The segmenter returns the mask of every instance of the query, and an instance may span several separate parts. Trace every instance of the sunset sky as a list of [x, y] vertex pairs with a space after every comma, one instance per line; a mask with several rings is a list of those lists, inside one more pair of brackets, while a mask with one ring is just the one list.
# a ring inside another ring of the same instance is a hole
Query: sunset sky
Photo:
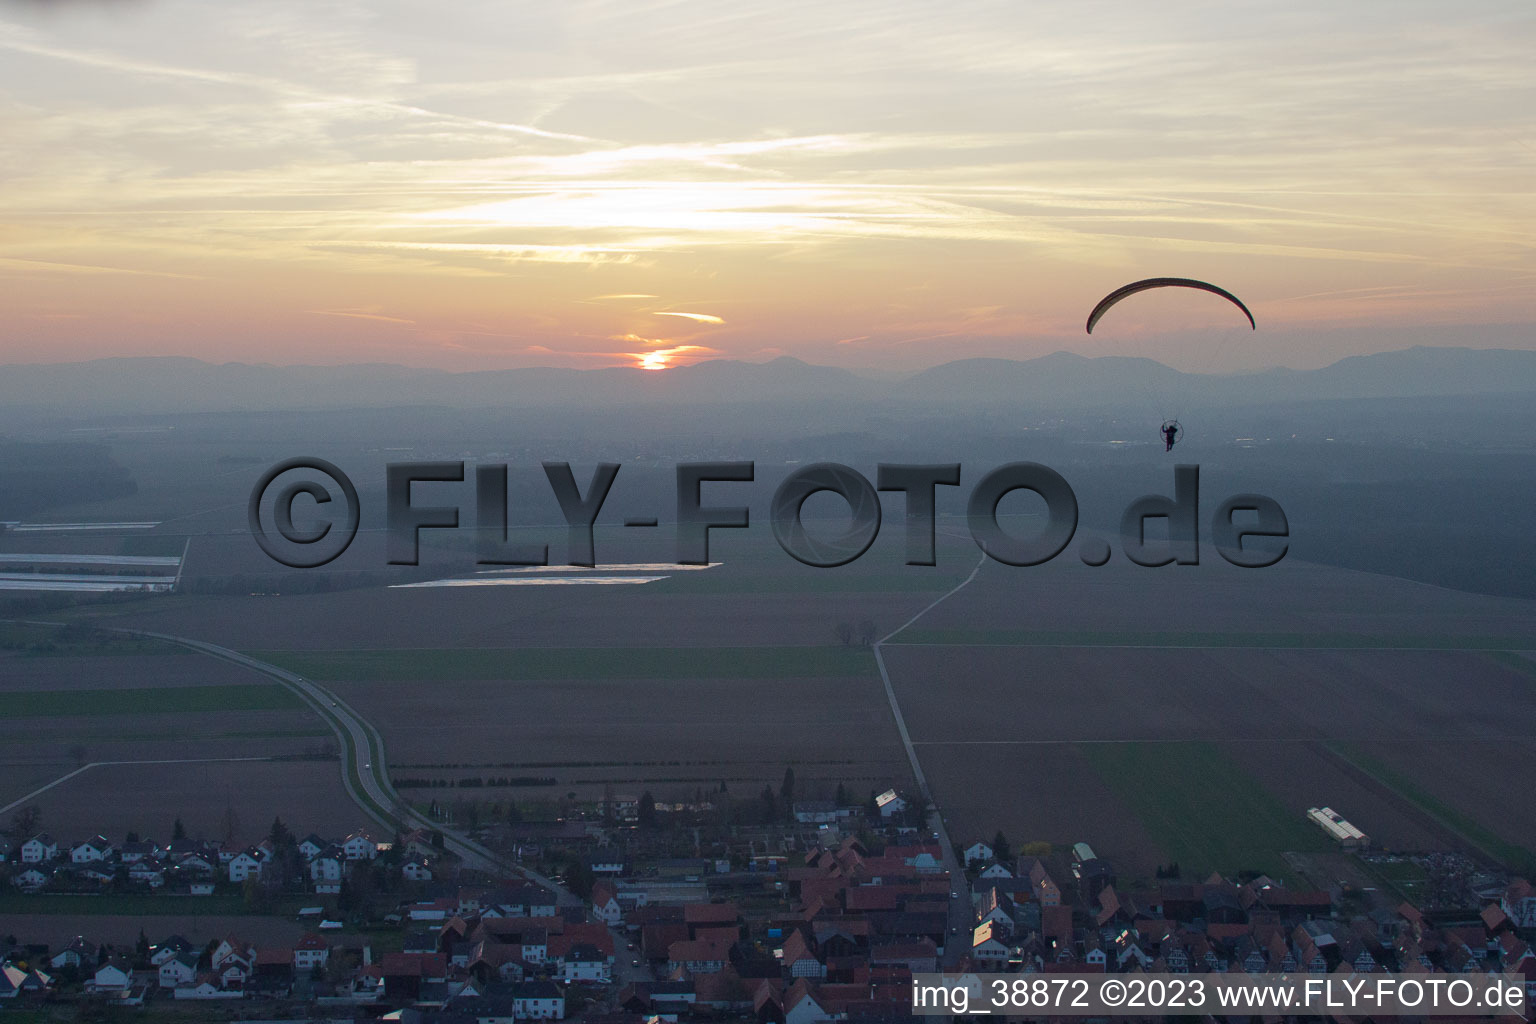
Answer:
[[[1536, 4], [1482, 2], [852, 3], [728, 2], [173, 2], [169, 0], [0, 1], [0, 363], [65, 361], [119, 355], [193, 355], [213, 361], [292, 363], [386, 362], [460, 369], [537, 365], [664, 365], [713, 357], [765, 360], [780, 355], [867, 370], [908, 370], [962, 357], [1134, 353], [1197, 371], [1319, 365], [1348, 354], [1434, 343], [1536, 348]], [[1089, 338], [1081, 325], [1096, 299], [1123, 283], [1152, 275], [1206, 278], [1243, 297], [1259, 322], [1256, 333], [1221, 299], [1195, 292], [1143, 294], [1113, 311]]]

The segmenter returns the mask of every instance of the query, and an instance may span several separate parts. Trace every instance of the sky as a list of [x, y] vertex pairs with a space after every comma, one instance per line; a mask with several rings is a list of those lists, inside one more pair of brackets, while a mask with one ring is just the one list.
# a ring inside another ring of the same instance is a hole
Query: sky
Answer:
[[[1214, 372], [1323, 365], [1346, 355], [1426, 344], [1536, 348], [1536, 71], [1536, 7], [1527, 0], [1131, 3], [532, 2], [0, 0], [0, 364], [151, 355], [282, 364], [394, 363], [461, 370], [525, 366], [671, 366], [707, 358], [795, 358], [875, 372], [905, 371], [972, 356], [1148, 355], [1181, 369]], [[1126, 282], [1157, 275], [1208, 279], [1245, 299], [1259, 330], [1218, 297], [1186, 290], [1145, 293], [1116, 307], [1088, 337], [1082, 323], [1098, 298]]]

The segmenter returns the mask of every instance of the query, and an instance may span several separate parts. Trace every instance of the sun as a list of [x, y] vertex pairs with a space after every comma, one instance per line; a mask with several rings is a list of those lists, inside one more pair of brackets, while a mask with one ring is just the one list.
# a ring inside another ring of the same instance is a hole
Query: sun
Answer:
[[671, 368], [679, 357], [694, 356], [708, 356], [717, 354], [717, 350], [702, 345], [678, 345], [667, 348], [635, 353], [623, 353], [629, 358], [634, 359], [637, 367], [644, 370], [663, 370]]

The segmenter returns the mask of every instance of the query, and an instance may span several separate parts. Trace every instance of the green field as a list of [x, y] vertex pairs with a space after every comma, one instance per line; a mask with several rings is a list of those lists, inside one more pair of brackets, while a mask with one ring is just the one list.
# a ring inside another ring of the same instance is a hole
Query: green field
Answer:
[[1193, 648], [1425, 650], [1520, 651], [1533, 645], [1529, 636], [1486, 636], [1378, 635], [1361, 634], [1170, 631], [1068, 631], [954, 628], [936, 629], [915, 628], [903, 632], [892, 642], [907, 645], [947, 645]]
[[725, 679], [769, 679], [789, 677], [844, 677], [869, 675], [877, 670], [868, 648], [829, 646], [694, 647], [676, 648], [509, 648], [324, 651], [248, 651], [249, 655], [318, 680], [345, 682], [415, 682], [425, 680], [547, 680], [606, 678]]
[[1333, 848], [1324, 834], [1285, 806], [1213, 744], [1201, 742], [1081, 744], [1080, 750], [1107, 786], [1127, 804], [1157, 844], [1181, 870], [1182, 878], [1195, 879], [1217, 870], [1230, 877], [1243, 870], [1257, 870], [1288, 881], [1295, 877], [1281, 855], [1282, 851], [1327, 852]]
[[108, 716], [144, 713], [201, 713], [234, 711], [294, 710], [306, 706], [286, 688], [277, 684], [259, 684], [247, 686], [156, 687], [9, 692], [0, 701], [0, 718], [55, 716]]
[[20, 656], [102, 656], [190, 654], [186, 648], [155, 639], [107, 631], [78, 624], [58, 626], [51, 626], [0, 620], [0, 652], [11, 652]]
[[1503, 839], [1472, 818], [1456, 810], [1425, 791], [1404, 774], [1365, 753], [1353, 744], [1329, 744], [1329, 749], [1410, 801], [1442, 824], [1478, 847], [1513, 871], [1536, 875], [1536, 853], [1522, 846]]

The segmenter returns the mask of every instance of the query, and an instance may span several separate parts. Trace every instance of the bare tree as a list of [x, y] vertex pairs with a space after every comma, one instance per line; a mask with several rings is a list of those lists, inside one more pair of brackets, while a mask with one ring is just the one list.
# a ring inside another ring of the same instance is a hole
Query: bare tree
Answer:
[[221, 838], [226, 846], [232, 844], [240, 829], [240, 822], [231, 802], [227, 802], [226, 807], [220, 823]]
[[845, 622], [839, 622], [834, 628], [835, 635], [844, 646], [850, 645], [854, 634], [854, 629], [851, 623]]
[[19, 842], [29, 839], [38, 832], [42, 816], [39, 808], [35, 805], [28, 805], [16, 811], [12, 816], [8, 831], [11, 837]]
[[866, 619], [859, 624], [859, 637], [861, 645], [865, 646], [869, 646], [873, 644], [876, 638], [877, 628], [874, 622]]

